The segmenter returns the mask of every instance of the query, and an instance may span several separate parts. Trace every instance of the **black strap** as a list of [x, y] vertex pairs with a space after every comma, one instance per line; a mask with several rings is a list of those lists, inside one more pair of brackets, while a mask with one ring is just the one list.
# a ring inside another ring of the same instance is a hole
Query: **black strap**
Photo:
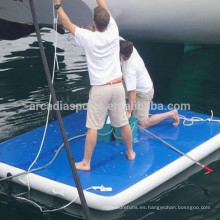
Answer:
[[61, 4], [56, 4], [55, 6], [55, 10], [58, 10], [61, 6]]
[[[71, 151], [66, 133], [62, 119], [62, 118], [61, 114], [59, 110], [55, 110], [56, 116], [59, 124], [63, 139], [68, 158], [73, 175], [76, 185], [79, 195], [81, 203], [83, 207], [84, 212], [86, 219], [91, 220], [91, 216], [82, 188], [75, 165], [74, 159], [73, 159]], [[41, 56], [46, 76], [49, 88], [52, 98], [52, 102], [53, 104], [57, 103], [57, 100], [54, 88], [52, 82], [50, 73], [47, 60], [44, 49], [41, 37], [36, 15], [33, 0], [29, 0], [32, 15], [36, 33], [40, 49]]]

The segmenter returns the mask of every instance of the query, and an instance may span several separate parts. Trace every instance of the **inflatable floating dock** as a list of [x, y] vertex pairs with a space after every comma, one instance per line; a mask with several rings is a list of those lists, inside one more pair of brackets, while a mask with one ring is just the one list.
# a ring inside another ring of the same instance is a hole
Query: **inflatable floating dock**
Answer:
[[[78, 171], [84, 193], [89, 207], [95, 209], [106, 211], [114, 210], [126, 205], [139, 198], [188, 168], [195, 163], [187, 157], [175, 151], [159, 140], [154, 137], [144, 130], [138, 128], [137, 137], [134, 141], [134, 149], [136, 153], [136, 159], [133, 161], [129, 161], [126, 156], [124, 144], [98, 142], [93, 155], [91, 166], [91, 171]], [[49, 124], [48, 130], [42, 151], [37, 161], [31, 169], [39, 168], [35, 172], [28, 174], [28, 179], [26, 174], [12, 179], [12, 181], [23, 185], [29, 184], [31, 188], [41, 192], [80, 204], [80, 202], [74, 181], [65, 150], [61, 143], [63, 143], [58, 124], [56, 121]], [[220, 148], [220, 125], [218, 119], [213, 117], [214, 121], [198, 121], [190, 126], [184, 126], [182, 119], [179, 126], [173, 126], [171, 120], [166, 120], [147, 130], [196, 160], [201, 160]], [[42, 138], [44, 126], [31, 131], [4, 142], [0, 144], [0, 177], [3, 178], [7, 176], [18, 174], [28, 170], [38, 153]], [[63, 118], [68, 138], [77, 137], [70, 140], [70, 145], [74, 159], [76, 162], [81, 160], [83, 156], [86, 128], [85, 129], [86, 114], [85, 110], [65, 117]], [[178, 112], [188, 118], [197, 117], [204, 119], [210, 118], [209, 116], [189, 111]]]

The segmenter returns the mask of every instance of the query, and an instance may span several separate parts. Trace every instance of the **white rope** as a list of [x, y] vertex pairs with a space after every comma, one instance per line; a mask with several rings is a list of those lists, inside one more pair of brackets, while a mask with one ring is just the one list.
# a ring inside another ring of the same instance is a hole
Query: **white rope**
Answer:
[[105, 133], [102, 133], [98, 132], [98, 135], [103, 136], [103, 137], [108, 135], [112, 133], [113, 131], [113, 126], [110, 131]]
[[213, 112], [211, 109], [211, 114], [210, 118], [202, 119], [204, 118], [196, 117], [188, 118], [183, 115], [180, 115], [179, 113], [179, 119], [183, 120], [183, 125], [187, 126], [191, 126], [195, 123], [193, 122], [206, 122], [204, 121], [211, 122], [215, 122], [220, 123], [220, 120], [214, 119], [213, 118]]
[[[30, 173], [35, 173], [33, 172], [39, 171], [48, 167], [54, 162], [57, 157], [64, 146], [64, 143], [63, 143], [55, 150], [55, 154], [51, 160], [46, 164], [40, 167], [32, 169], [33, 170], [28, 171], [24, 171], [20, 173], [18, 173], [14, 175], [3, 178], [0, 179], [0, 182], [4, 182], [3, 181], [12, 179], [16, 177], [22, 176]], [[70, 138], [68, 140], [69, 142], [79, 138], [85, 137], [86, 136], [86, 132], [85, 134], [78, 135]], [[19, 194], [18, 195], [24, 194], [27, 192]]]
[[[48, 212], [53, 212], [61, 210], [66, 208], [76, 201], [77, 197], [78, 198], [80, 197], [78, 196], [72, 200], [72, 201], [65, 205], [59, 208], [54, 209], [50, 210], [43, 210], [43, 209], [40, 205], [33, 201], [29, 199], [22, 197], [19, 196], [30, 192], [29, 190], [28, 192], [24, 192], [13, 196], [16, 198], [27, 202], [28, 202], [33, 205], [39, 208], [41, 212], [45, 213]], [[64, 146], [64, 143], [62, 143], [57, 150], [52, 160], [48, 163], [41, 167], [33, 169], [33, 170], [28, 171], [17, 174], [10, 177], [6, 177], [6, 178], [0, 180], [1, 181], [7, 180], [7, 179], [16, 177], [37, 171], [45, 168], [52, 164], [53, 162], [57, 157], [59, 153]], [[106, 187], [102, 185], [98, 186], [92, 186], [84, 190], [85, 191], [87, 191], [91, 189], [95, 190], [99, 190], [103, 192], [106, 191], [112, 191], [112, 187]], [[85, 134], [81, 134], [83, 135], [78, 135], [67, 140], [69, 141], [69, 142], [74, 140], [78, 138], [84, 137], [87, 135]]]
[[[30, 191], [30, 185], [28, 177], [28, 174], [31, 169], [38, 159], [41, 153], [44, 143], [48, 127], [50, 113], [51, 97], [52, 99], [51, 93], [49, 97], [49, 98], [46, 121], [44, 130], [42, 139], [39, 150], [36, 157], [35, 158], [31, 165], [29, 166], [26, 177], [28, 188], [28, 192]], [[55, 10], [53, 6], [53, 28], [55, 33], [54, 46], [54, 60], [53, 64], [52, 81], [52, 85], [54, 82], [54, 80], [56, 65], [58, 70], [59, 70], [59, 65], [57, 57], [57, 44], [58, 38], [57, 27], [58, 15], [55, 16]], [[26, 193], [28, 193], [26, 192], [16, 195], [18, 196], [22, 195]]]
[[[50, 113], [50, 109], [51, 101], [52, 98], [51, 93], [49, 97], [48, 108], [46, 122], [44, 130], [43, 136], [40, 147], [38, 153], [36, 157], [28, 169], [29, 172], [38, 159], [41, 153], [44, 143], [48, 127]], [[54, 49], [55, 53], [54, 54], [54, 61], [53, 65], [52, 80], [52, 84], [54, 83], [55, 69], [56, 69], [55, 66], [57, 63], [57, 67], [59, 71], [59, 65], [57, 61], [57, 18], [59, 18], [54, 16], [54, 20], [53, 25], [55, 32]], [[27, 174], [28, 189], [30, 192], [30, 186], [28, 178], [28, 176]], [[54, 8], [53, 6], [53, 10], [54, 11]], [[53, 14], [55, 13], [53, 12]]]
[[[27, 198], [17, 196], [16, 198], [20, 200], [26, 201], [27, 202], [35, 206], [40, 209], [41, 212], [43, 213], [47, 213], [54, 212], [62, 210], [66, 208], [76, 201], [79, 197], [78, 194], [74, 199], [67, 204], [61, 207], [55, 209], [51, 209], [43, 210], [43, 208], [37, 203], [29, 199], [25, 199]], [[88, 188], [82, 191], [85, 191], [83, 192], [90, 190], [90, 189], [104, 191], [112, 191], [112, 188], [110, 187], [105, 187], [102, 185], [100, 186], [93, 186]]]
[[[66, 208], [76, 201], [79, 197], [80, 196], [76, 196], [74, 199], [67, 204], [61, 207], [54, 209], [48, 210], [50, 209], [46, 210], [43, 210], [43, 209], [40, 205], [33, 201], [29, 199], [27, 199], [23, 197], [16, 197], [16, 198], [27, 202], [34, 205], [35, 206], [39, 208], [42, 213], [46, 213], [59, 211]], [[91, 188], [91, 187], [85, 190], [83, 191], [85, 191]]]
[[[138, 123], [134, 122], [130, 124], [132, 133], [133, 133], [133, 132], [135, 128], [136, 126], [137, 128], [137, 124]], [[116, 135], [116, 134], [113, 129], [113, 134], [116, 139], [124, 140], [123, 139], [123, 138]]]

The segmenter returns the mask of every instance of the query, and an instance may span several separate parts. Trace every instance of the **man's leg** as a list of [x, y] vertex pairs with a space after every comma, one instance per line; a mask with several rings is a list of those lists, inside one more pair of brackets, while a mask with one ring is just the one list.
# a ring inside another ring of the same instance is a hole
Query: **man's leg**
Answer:
[[149, 127], [155, 125], [164, 120], [170, 118], [172, 118], [174, 121], [173, 125], [175, 126], [179, 125], [180, 120], [179, 122], [178, 112], [177, 110], [173, 110], [168, 112], [157, 114], [156, 114], [150, 117], [143, 121], [139, 121], [139, 125], [142, 127]]
[[89, 128], [87, 132], [85, 144], [84, 157], [82, 161], [75, 164], [76, 165], [76, 169], [88, 171], [90, 170], [90, 167], [92, 155], [97, 141], [97, 131], [98, 130]]
[[125, 93], [124, 88], [122, 84], [115, 84], [117, 85], [112, 85], [112, 97], [111, 102], [110, 104], [115, 107], [113, 109], [109, 109], [109, 113], [112, 125], [115, 127], [120, 127], [121, 131], [121, 134], [126, 146], [127, 151], [126, 152], [129, 160], [134, 160], [135, 158], [135, 154], [133, 150], [132, 141], [132, 134], [131, 127], [130, 127], [126, 113]]
[[130, 160], [134, 160], [135, 158], [135, 152], [133, 151], [132, 140], [132, 133], [130, 125], [128, 125], [130, 124], [126, 125], [122, 127], [121, 128], [121, 134], [126, 146], [127, 151], [126, 151], [128, 159]]
[[88, 129], [86, 137], [85, 144], [84, 156], [82, 161], [78, 163], [76, 163], [76, 168], [80, 170], [84, 170], [87, 171], [91, 169], [90, 165], [93, 152], [95, 146], [97, 141], [97, 130], [102, 128], [106, 117], [108, 105], [108, 98], [109, 94], [108, 87], [94, 86], [93, 85], [90, 91], [89, 99], [87, 111], [87, 117], [86, 126]]

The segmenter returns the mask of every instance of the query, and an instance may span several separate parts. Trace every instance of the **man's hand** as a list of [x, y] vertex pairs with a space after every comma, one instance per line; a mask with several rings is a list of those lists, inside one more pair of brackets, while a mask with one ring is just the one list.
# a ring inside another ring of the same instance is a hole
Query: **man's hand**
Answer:
[[129, 105], [129, 109], [127, 111], [127, 115], [130, 116], [129, 119], [131, 117], [131, 115], [132, 112], [135, 106], [136, 98], [136, 90], [131, 90], [133, 91], [129, 91], [128, 94]]
[[132, 118], [131, 117], [131, 113], [128, 109], [127, 114], [128, 119]]
[[60, 4], [61, 2], [61, 0], [52, 0], [54, 1], [54, 5]]
[[98, 6], [102, 7], [106, 9], [111, 16], [110, 10], [109, 10], [107, 5], [105, 1], [106, 0], [96, 0], [98, 5]]
[[[74, 35], [75, 35], [75, 31], [77, 27], [74, 23], [71, 22], [69, 18], [64, 11], [62, 7], [60, 7], [57, 11], [58, 16], [60, 21], [65, 28], [66, 29], [72, 33]], [[54, 4], [56, 5], [61, 3], [61, 0], [53, 0]]]

